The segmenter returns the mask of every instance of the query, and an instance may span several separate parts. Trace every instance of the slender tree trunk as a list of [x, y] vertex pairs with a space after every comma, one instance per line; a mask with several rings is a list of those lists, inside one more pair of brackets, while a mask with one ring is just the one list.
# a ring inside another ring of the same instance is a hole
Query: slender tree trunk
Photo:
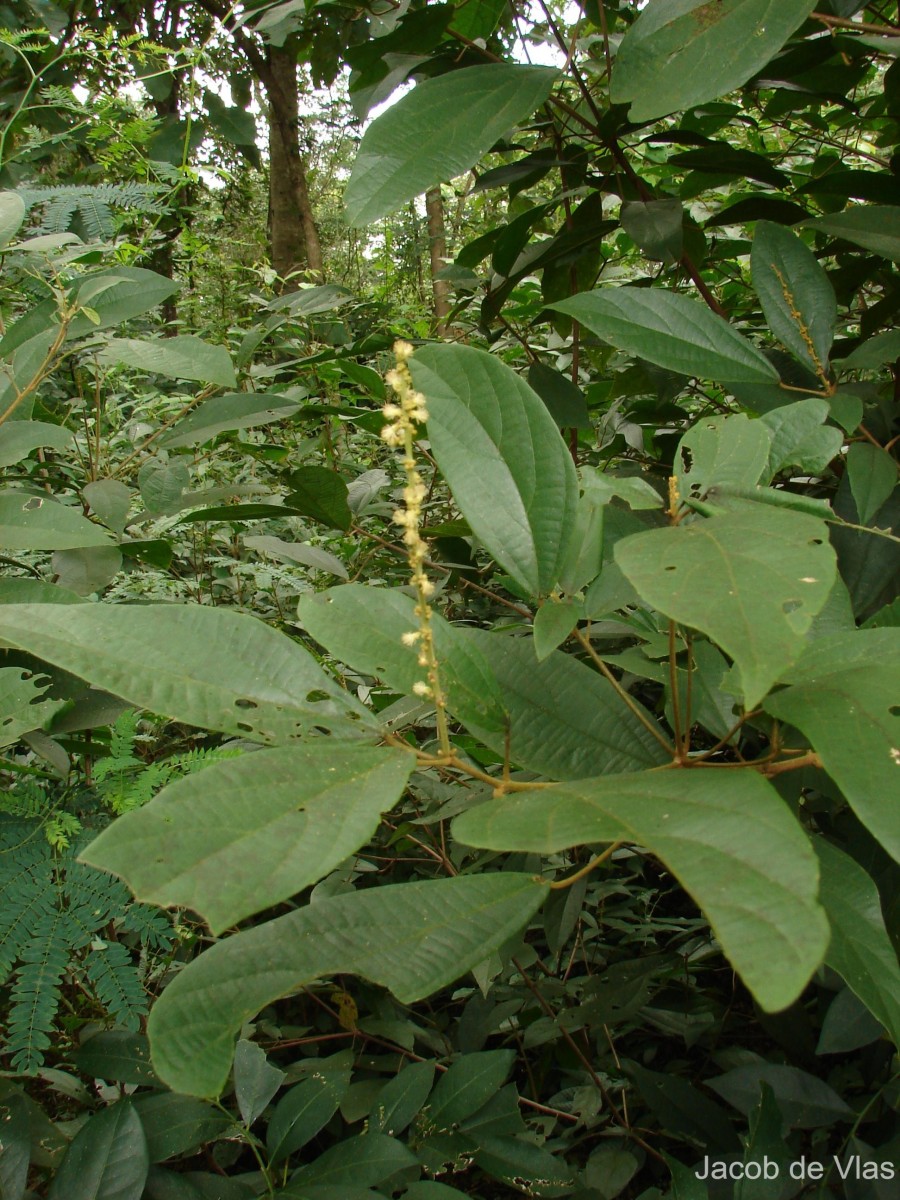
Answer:
[[433, 309], [438, 336], [444, 336], [447, 331], [447, 319], [450, 312], [449, 287], [446, 281], [435, 277], [445, 264], [446, 242], [443, 204], [440, 186], [427, 190], [425, 197], [433, 297]]
[[270, 47], [267, 54], [267, 76], [263, 81], [268, 95], [270, 172], [269, 207], [270, 237], [273, 268], [283, 277], [304, 267], [317, 279], [324, 278], [322, 250], [309, 196], [304, 164], [299, 145], [298, 85], [296, 59], [284, 49]]

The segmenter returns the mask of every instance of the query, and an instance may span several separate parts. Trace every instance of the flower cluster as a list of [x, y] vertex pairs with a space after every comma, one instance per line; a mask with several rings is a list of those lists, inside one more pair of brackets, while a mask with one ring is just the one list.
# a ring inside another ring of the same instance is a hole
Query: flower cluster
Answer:
[[422, 509], [427, 492], [415, 459], [414, 442], [417, 426], [428, 419], [424, 396], [415, 391], [408, 363], [414, 348], [407, 342], [398, 340], [393, 347], [397, 365], [384, 378], [396, 394], [396, 402], [388, 401], [382, 409], [387, 422], [380, 435], [389, 446], [402, 447], [404, 454], [403, 463], [406, 479], [403, 495], [404, 506], [393, 513], [393, 522], [401, 527], [411, 569], [411, 581], [416, 591], [417, 601], [414, 612], [418, 622], [418, 628], [403, 635], [403, 645], [418, 647], [418, 664], [426, 670], [427, 680], [418, 681], [412, 688], [416, 695], [434, 700], [442, 744], [446, 739], [446, 721], [434, 647], [429, 600], [434, 591], [434, 585], [426, 575], [427, 545], [419, 531]]

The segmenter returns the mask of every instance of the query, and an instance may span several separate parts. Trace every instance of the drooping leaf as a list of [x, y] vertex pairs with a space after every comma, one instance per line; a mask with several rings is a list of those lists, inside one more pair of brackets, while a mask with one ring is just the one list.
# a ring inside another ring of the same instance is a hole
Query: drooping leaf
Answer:
[[98, 353], [100, 361], [112, 365], [123, 365], [177, 379], [193, 380], [228, 387], [236, 386], [236, 377], [229, 353], [223, 346], [212, 345], [193, 335], [180, 335], [175, 337], [154, 339], [118, 338], [109, 339]]
[[293, 470], [286, 481], [292, 490], [284, 502], [296, 510], [329, 526], [343, 530], [349, 529], [352, 518], [347, 498], [348, 494], [347, 483], [335, 472], [319, 466], [307, 466]]
[[168, 785], [144, 807], [120, 817], [84, 850], [81, 859], [123, 877], [139, 899], [193, 909], [205, 918], [216, 935], [245, 918], [293, 896], [334, 869], [373, 835], [381, 816], [397, 802], [415, 761], [413, 756], [397, 750], [356, 745], [321, 738], [309, 744], [246, 754], [239, 759], [220, 762]]
[[548, 602], [540, 607], [534, 617], [533, 628], [535, 653], [539, 661], [543, 660], [553, 651], [563, 644], [575, 628], [581, 616], [581, 607], [570, 600], [557, 603]]
[[900, 807], [890, 800], [896, 795], [899, 757], [897, 727], [900, 704], [900, 631], [894, 628], [858, 630], [822, 638], [813, 643], [794, 666], [784, 671], [782, 681], [791, 685], [766, 698], [766, 711], [797, 728], [808, 738], [829, 775], [834, 779], [856, 814], [895, 859], [900, 860]]
[[900, 261], [900, 206], [866, 205], [851, 207], [841, 212], [829, 214], [805, 221], [804, 227], [811, 228], [852, 243], [888, 259]]
[[468, 346], [426, 346], [410, 360], [415, 386], [424, 393], [429, 414], [428, 431], [432, 451], [460, 509], [476, 535], [516, 581], [534, 596], [548, 593], [555, 584], [567, 550], [578, 499], [578, 486], [572, 459], [547, 408], [525, 382], [497, 358]]
[[[400, 691], [412, 694], [416, 683], [425, 681], [425, 672], [419, 664], [417, 646], [404, 644], [403, 637], [418, 629], [414, 599], [397, 589], [376, 589], [366, 585], [350, 584], [302, 596], [298, 605], [298, 615], [308, 633], [349, 666], [373, 675]], [[504, 702], [495, 679], [479, 651], [463, 637], [462, 633], [434, 612], [432, 616], [432, 630], [441, 671], [441, 684], [450, 712], [465, 724], [499, 733], [506, 725]]]
[[9, 421], [0, 427], [0, 467], [5, 467], [19, 463], [34, 449], [40, 447], [65, 448], [72, 439], [73, 434], [60, 426], [38, 421]]
[[821, 871], [820, 898], [831, 924], [831, 937], [825, 961], [839, 973], [852, 990], [886, 1029], [896, 1044], [900, 1046], [900, 972], [895, 951], [886, 928], [878, 890], [872, 878], [854, 859], [823, 838], [816, 838], [813, 844], [819, 858]]
[[288, 418], [298, 411], [299, 405], [274, 393], [236, 392], [214, 397], [206, 401], [173, 426], [170, 432], [159, 440], [159, 446], [164, 449], [171, 449], [208, 442], [221, 433], [244, 428], [258, 427]]
[[351, 735], [372, 727], [369, 712], [325, 674], [305, 648], [254, 618], [222, 609], [175, 605], [25, 605], [5, 606], [3, 640], [141, 707], [195, 725], [266, 743], [281, 742], [320, 727]]
[[707, 1085], [747, 1116], [758, 1103], [761, 1085], [766, 1084], [770, 1087], [787, 1128], [815, 1128], [832, 1124], [836, 1121], [852, 1119], [852, 1110], [832, 1088], [822, 1080], [796, 1067], [763, 1061], [735, 1068], [719, 1076], [707, 1081]]
[[292, 562], [334, 575], [344, 579], [348, 578], [347, 568], [339, 558], [321, 548], [300, 542], [289, 542], [277, 537], [266, 535], [244, 537], [244, 544], [250, 548], [269, 555], [283, 562]]
[[546, 100], [559, 73], [551, 68], [498, 63], [465, 68], [423, 81], [373, 122], [364, 135], [344, 198], [350, 224], [365, 226], [436, 184], [466, 172], [509, 129], [528, 116]]
[[143, 1193], [150, 1161], [145, 1136], [140, 1120], [131, 1100], [121, 1099], [114, 1104], [91, 1116], [76, 1135], [52, 1181], [48, 1195], [49, 1200], [139, 1200]]
[[651, 0], [621, 41], [611, 80], [611, 97], [614, 103], [632, 102], [628, 117], [635, 122], [647, 121], [712, 100], [739, 87], [765, 66], [814, 8], [813, 0]]
[[778, 381], [777, 371], [765, 356], [739, 333], [700, 302], [679, 294], [659, 289], [616, 287], [584, 293], [548, 306], [575, 318], [597, 336], [615, 346], [672, 371], [717, 381], [763, 383]]
[[621, 208], [620, 217], [623, 228], [648, 258], [671, 265], [681, 259], [683, 246], [683, 225], [684, 213], [681, 201], [677, 197], [658, 200], [624, 202]]
[[335, 973], [356, 974], [388, 988], [403, 1003], [412, 1003], [455, 980], [521, 929], [548, 891], [529, 875], [509, 873], [488, 874], [380, 887], [326, 899], [222, 941], [196, 959], [175, 977], [152, 1009], [149, 1026], [154, 1065], [161, 1078], [171, 1086], [194, 1095], [217, 1095], [225, 1084], [231, 1061], [234, 1037], [242, 1023], [270, 1003], [318, 977]]
[[126, 521], [131, 505], [131, 490], [121, 482], [112, 478], [105, 478], [88, 483], [83, 490], [83, 496], [99, 519], [111, 529], [120, 534], [124, 532]]
[[[827, 945], [828, 925], [817, 902], [818, 872], [816, 860], [798, 823], [773, 788], [754, 771], [727, 771], [694, 769], [648, 772], [580, 781], [487, 803], [460, 816], [454, 823], [454, 835], [464, 843], [491, 849], [555, 853], [573, 846], [622, 840], [642, 846], [662, 860], [706, 914], [726, 954], [764, 1009], [779, 1010], [794, 1000], [822, 960]], [[753, 838], [746, 837], [748, 814], [752, 814]]]
[[23, 200], [17, 193], [3, 190], [0, 194], [0, 247], [5, 246], [16, 234], [26, 215], [26, 210]]
[[813, 619], [827, 599], [836, 575], [835, 557], [820, 520], [791, 510], [760, 507], [634, 535], [617, 542], [614, 559], [643, 598], [668, 617], [705, 633], [736, 661], [746, 708], [752, 708], [760, 701], [788, 665], [798, 659]]
[[828, 360], [837, 313], [834, 291], [823, 269], [807, 246], [795, 233], [773, 222], [759, 220], [755, 229], [751, 259], [752, 280], [771, 331], [794, 356], [821, 379], [827, 379]]
[[286, 1073], [269, 1063], [262, 1046], [242, 1038], [237, 1043], [234, 1060], [234, 1074], [235, 1096], [243, 1122], [249, 1128], [262, 1113], [277, 1092], [286, 1077]]
[[884, 450], [870, 443], [856, 442], [849, 447], [846, 463], [851, 492], [859, 515], [859, 523], [868, 524], [892, 493], [898, 482], [898, 469], [896, 461]]
[[0, 493], [0, 548], [4, 549], [41, 551], [93, 546], [105, 546], [109, 544], [109, 535], [106, 530], [86, 518], [79, 512], [54, 501], [45, 495], [7, 489]]

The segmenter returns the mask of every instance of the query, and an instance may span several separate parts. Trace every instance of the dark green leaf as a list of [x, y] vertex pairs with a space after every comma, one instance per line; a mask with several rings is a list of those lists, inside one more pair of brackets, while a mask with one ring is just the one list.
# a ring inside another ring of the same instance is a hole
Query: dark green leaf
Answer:
[[308, 466], [296, 469], [288, 476], [287, 483], [292, 490], [284, 502], [301, 513], [334, 528], [348, 530], [353, 519], [347, 501], [348, 490], [345, 481], [335, 472], [323, 467]]
[[867, 205], [852, 207], [844, 211], [804, 221], [805, 228], [811, 228], [852, 243], [883, 257], [900, 262], [900, 206], [885, 206]]
[[158, 1082], [150, 1064], [150, 1052], [148, 1040], [141, 1034], [120, 1030], [109, 1030], [95, 1034], [78, 1048], [73, 1055], [73, 1061], [80, 1071], [95, 1078], [129, 1084], [154, 1084]]
[[92, 1116], [75, 1136], [51, 1184], [48, 1194], [49, 1200], [141, 1200], [149, 1166], [148, 1148], [141, 1122], [131, 1100], [122, 1100]]
[[288, 418], [298, 411], [298, 405], [275, 393], [255, 393], [237, 392], [215, 397], [206, 401], [175, 425], [158, 443], [161, 448], [171, 449], [208, 442], [222, 432], [265, 425]]
[[837, 313], [836, 300], [828, 278], [812, 253], [797, 235], [780, 225], [761, 220], [756, 226], [751, 257], [752, 280], [771, 331], [797, 359], [824, 381], [827, 377], [828, 360]]

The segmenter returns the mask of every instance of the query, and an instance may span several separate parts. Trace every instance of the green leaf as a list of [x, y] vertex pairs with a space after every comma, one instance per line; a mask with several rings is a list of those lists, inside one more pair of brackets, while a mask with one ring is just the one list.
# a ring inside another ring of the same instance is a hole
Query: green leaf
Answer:
[[[786, 1178], [793, 1156], [782, 1137], [782, 1115], [769, 1084], [762, 1082], [760, 1086], [759, 1102], [749, 1114], [750, 1132], [745, 1144], [743, 1164], [773, 1164], [777, 1174], [773, 1178]], [[765, 1169], [754, 1179], [755, 1169], [750, 1176], [745, 1173], [743, 1178], [737, 1181], [735, 1189], [735, 1200], [772, 1200], [772, 1178], [765, 1177]], [[773, 1169], [768, 1166], [769, 1175]]]
[[349, 1064], [344, 1072], [338, 1073], [314, 1073], [289, 1090], [279, 1102], [270, 1119], [266, 1133], [267, 1149], [271, 1163], [282, 1161], [301, 1148], [319, 1132], [336, 1112], [349, 1086], [350, 1080]]
[[57, 550], [52, 557], [51, 564], [59, 585], [81, 596], [89, 596], [104, 589], [121, 569], [122, 555], [118, 546], [106, 545]]
[[554, 1197], [570, 1193], [573, 1180], [573, 1168], [560, 1156], [553, 1155], [548, 1149], [524, 1138], [506, 1137], [479, 1137], [473, 1156], [478, 1166], [491, 1175], [525, 1190], [525, 1194], [540, 1197]]
[[893, 946], [884, 923], [880, 895], [870, 875], [852, 858], [822, 838], [816, 838], [813, 842], [822, 874], [820, 897], [833, 929], [826, 960], [886, 1029], [896, 1045], [900, 1045], [900, 975]]
[[380, 1091], [376, 1104], [369, 1117], [369, 1129], [374, 1132], [382, 1132], [392, 1136], [402, 1133], [422, 1108], [430, 1092], [436, 1068], [432, 1062], [413, 1062], [408, 1064]]
[[843, 211], [808, 220], [803, 223], [804, 227], [814, 229], [852, 243], [888, 259], [900, 262], [900, 206], [887, 206], [865, 205], [851, 207]]
[[846, 358], [840, 360], [839, 365], [842, 371], [864, 369], [876, 369], [900, 357], [900, 328], [879, 334], [864, 341]]
[[132, 1101], [121, 1098], [117, 1103], [90, 1117], [75, 1136], [50, 1186], [47, 1200], [139, 1200], [143, 1193], [149, 1166], [148, 1148], [141, 1123]]
[[83, 490], [83, 496], [99, 519], [112, 530], [120, 534], [124, 531], [131, 504], [131, 490], [121, 482], [112, 478], [105, 478], [88, 483]]
[[270, 555], [280, 561], [296, 563], [346, 579], [349, 578], [346, 566], [339, 558], [320, 548], [304, 543], [287, 542], [277, 537], [265, 535], [247, 537], [243, 539], [245, 546], [260, 552]]
[[752, 420], [742, 413], [729, 416], [710, 416], [699, 421], [686, 432], [679, 443], [674, 460], [677, 473], [679, 494], [684, 498], [703, 499], [713, 486], [753, 487], [764, 473], [769, 457], [772, 440], [771, 429], [760, 420]]
[[200, 913], [217, 935], [242, 919], [291, 897], [329, 873], [373, 836], [381, 815], [396, 804], [415, 762], [413, 755], [397, 750], [343, 743], [323, 738], [309, 744], [247, 754], [238, 759], [223, 761], [165, 786], [151, 802], [111, 823], [82, 853], [82, 860], [123, 877], [139, 898], [165, 906], [182, 906]]
[[583, 490], [578, 500], [574, 524], [569, 540], [568, 553], [560, 568], [559, 581], [561, 590], [572, 596], [598, 576], [602, 565], [604, 512], [609, 496], [605, 481], [600, 472], [592, 472], [585, 470], [582, 479]]
[[186, 505], [183, 497], [184, 489], [189, 485], [190, 477], [189, 469], [184, 458], [174, 458], [170, 460], [157, 459], [149, 460], [142, 465], [138, 473], [138, 484], [143, 502], [151, 515], [173, 515]]
[[369, 713], [322, 671], [311, 655], [297, 643], [252, 617], [221, 609], [176, 605], [26, 605], [5, 606], [3, 640], [139, 706], [196, 726], [266, 743], [281, 742], [321, 727], [351, 735], [373, 726]]
[[853, 1111], [830, 1086], [818, 1078], [793, 1066], [764, 1062], [758, 1062], [733, 1069], [722, 1075], [706, 1081], [706, 1085], [746, 1116], [752, 1112], [759, 1100], [761, 1085], [770, 1087], [787, 1128], [816, 1128], [830, 1125], [840, 1120], [853, 1120]]
[[850, 488], [859, 516], [859, 523], [868, 524], [892, 493], [898, 482], [898, 470], [896, 461], [884, 450], [867, 442], [855, 442], [850, 445], [846, 460]]
[[464, 1055], [455, 1061], [441, 1077], [435, 1087], [425, 1116], [429, 1129], [449, 1131], [483, 1107], [499, 1090], [509, 1075], [515, 1059], [515, 1050], [500, 1049]]
[[153, 339], [109, 339], [98, 353], [99, 361], [112, 365], [124, 365], [175, 379], [193, 380], [233, 388], [237, 381], [229, 353], [225, 347], [212, 345], [193, 335]]
[[[828, 939], [828, 924], [817, 902], [818, 874], [816, 859], [798, 823], [770, 784], [752, 770], [729, 770], [727, 782], [716, 768], [632, 774], [581, 781], [489, 802], [458, 817], [453, 824], [455, 838], [467, 844], [495, 850], [516, 850], [553, 854], [577, 845], [623, 840], [644, 847], [666, 864], [707, 916], [726, 955], [763, 1008], [774, 1012], [793, 1002], [823, 959]], [[753, 837], [746, 836], [748, 814], [752, 814]]]
[[677, 197], [658, 200], [644, 201], [629, 201], [622, 204], [620, 215], [622, 227], [642, 251], [647, 258], [671, 265], [680, 260], [683, 249], [683, 223], [684, 213], [681, 201]]
[[23, 200], [17, 193], [3, 190], [0, 194], [0, 247], [4, 246], [13, 239], [25, 218], [26, 210]]
[[276, 393], [236, 392], [214, 397], [206, 401], [172, 427], [171, 431], [159, 440], [158, 445], [165, 450], [187, 446], [204, 444], [224, 432], [245, 428], [258, 427], [289, 418], [298, 411], [299, 405]]
[[458, 505], [472, 529], [504, 569], [531, 595], [547, 594], [554, 586], [565, 558], [578, 501], [578, 484], [571, 457], [545, 405], [520, 377], [497, 358], [468, 346], [428, 346], [417, 352], [410, 364], [415, 386], [424, 393], [429, 413], [428, 432], [432, 451]]
[[824, 1018], [816, 1050], [817, 1055], [852, 1052], [879, 1040], [884, 1034], [883, 1026], [848, 986], [835, 995]]
[[[359, 584], [350, 584], [302, 596], [297, 607], [300, 620], [309, 634], [349, 666], [373, 675], [400, 691], [412, 694], [416, 682], [424, 681], [424, 670], [418, 663], [418, 648], [404, 644], [402, 638], [418, 629], [414, 600], [402, 591]], [[441, 670], [441, 682], [448, 708], [463, 723], [485, 731], [502, 731], [506, 725], [504, 702], [492, 673], [476, 647], [437, 613], [432, 614], [432, 630]]]
[[159, 1085], [151, 1066], [149, 1043], [144, 1035], [123, 1030], [107, 1030], [95, 1034], [73, 1052], [72, 1060], [79, 1071], [94, 1078], [131, 1084]]
[[836, 572], [835, 557], [820, 520], [794, 511], [760, 507], [630, 536], [616, 543], [615, 560], [643, 599], [672, 619], [705, 633], [732, 657], [737, 665], [745, 707], [755, 707], [790, 663], [798, 659], [814, 617], [826, 603]]
[[559, 73], [552, 68], [503, 63], [466, 67], [422, 82], [374, 121], [364, 134], [345, 195], [348, 219], [352, 225], [364, 226], [394, 210], [436, 184], [464, 173], [503, 135], [545, 101]]
[[841, 430], [824, 424], [830, 413], [829, 403], [824, 399], [811, 397], [793, 402], [763, 415], [760, 420], [773, 434], [766, 471], [763, 478], [767, 481], [789, 466], [809, 474], [821, 474], [840, 451], [844, 438]]
[[332, 974], [356, 974], [390, 989], [403, 1004], [428, 996], [458, 978], [520, 930], [548, 892], [528, 874], [494, 873], [453, 879], [384, 886], [322, 900], [216, 944], [184, 968], [167, 987], [151, 1012], [149, 1026], [154, 1066], [167, 1084], [196, 1095], [217, 1095], [226, 1082], [231, 1061], [234, 1036], [241, 1025], [268, 1004], [319, 977]]
[[0, 1095], [0, 1118], [3, 1122], [3, 1150], [0, 1156], [0, 1195], [6, 1200], [21, 1200], [26, 1191], [31, 1152], [32, 1135], [28, 1102], [23, 1094], [10, 1090]]
[[74, 510], [54, 501], [46, 496], [7, 489], [0, 493], [0, 548], [4, 549], [41, 551], [92, 546], [105, 546], [109, 544], [109, 533]]
[[117, 267], [113, 270], [90, 275], [76, 285], [74, 294], [79, 304], [93, 309], [98, 321], [93, 321], [83, 314], [76, 316], [70, 325], [68, 335], [70, 339], [95, 333], [99, 329], [121, 324], [125, 321], [149, 311], [180, 290], [179, 283], [146, 269], [134, 267]]
[[900, 631], [891, 628], [859, 630], [818, 639], [781, 678], [791, 686], [766, 698], [765, 710], [796, 727], [809, 739], [827, 771], [840, 788], [855, 813], [894, 858], [900, 861], [900, 807], [888, 801], [896, 792], [898, 768], [898, 670], [900, 666]]
[[777, 371], [765, 356], [739, 333], [700, 302], [676, 293], [655, 288], [607, 287], [552, 304], [548, 307], [573, 317], [598, 337], [618, 348], [675, 372], [723, 382], [772, 382], [778, 379]]
[[269, 1063], [264, 1050], [257, 1044], [242, 1038], [237, 1043], [234, 1060], [234, 1078], [235, 1096], [243, 1122], [248, 1129], [262, 1113], [273, 1098], [286, 1078], [286, 1073]]
[[827, 276], [811, 251], [795, 233], [773, 222], [759, 220], [755, 229], [751, 259], [752, 281], [772, 333], [805, 366], [823, 380], [827, 378], [828, 359], [837, 315], [836, 297]]
[[543, 661], [547, 656], [564, 643], [575, 628], [581, 616], [581, 606], [571, 601], [547, 602], [538, 609], [534, 617], [533, 628], [535, 653], [538, 661]]
[[216, 1139], [234, 1127], [233, 1119], [228, 1115], [191, 1096], [164, 1092], [137, 1096], [134, 1102], [146, 1139], [150, 1162], [157, 1163], [198, 1148], [206, 1142]]
[[60, 426], [38, 421], [18, 421], [14, 420], [0, 426], [0, 468], [18, 464], [34, 449], [40, 447], [50, 447], [54, 449], [64, 449], [73, 438], [73, 434]]
[[611, 81], [611, 98], [615, 104], [631, 102], [630, 121], [644, 122], [712, 100], [741, 86], [767, 64], [814, 8], [813, 0], [651, 0], [625, 35], [617, 53]]
[[559, 429], [574, 428], [587, 429], [591, 428], [591, 420], [582, 390], [565, 375], [540, 361], [534, 361], [528, 370], [528, 385], [544, 402]]
[[291, 490], [284, 502], [302, 513], [334, 528], [346, 531], [350, 528], [352, 517], [347, 501], [348, 489], [344, 480], [335, 472], [323, 467], [309, 466], [293, 470], [286, 480]]
[[418, 1159], [405, 1145], [383, 1134], [368, 1133], [357, 1137], [347, 1139], [333, 1146], [313, 1162], [300, 1167], [292, 1176], [291, 1183], [281, 1194], [286, 1198], [294, 1197], [304, 1200], [310, 1187], [317, 1185], [338, 1188], [376, 1186], [399, 1171], [410, 1168], [420, 1169]]

